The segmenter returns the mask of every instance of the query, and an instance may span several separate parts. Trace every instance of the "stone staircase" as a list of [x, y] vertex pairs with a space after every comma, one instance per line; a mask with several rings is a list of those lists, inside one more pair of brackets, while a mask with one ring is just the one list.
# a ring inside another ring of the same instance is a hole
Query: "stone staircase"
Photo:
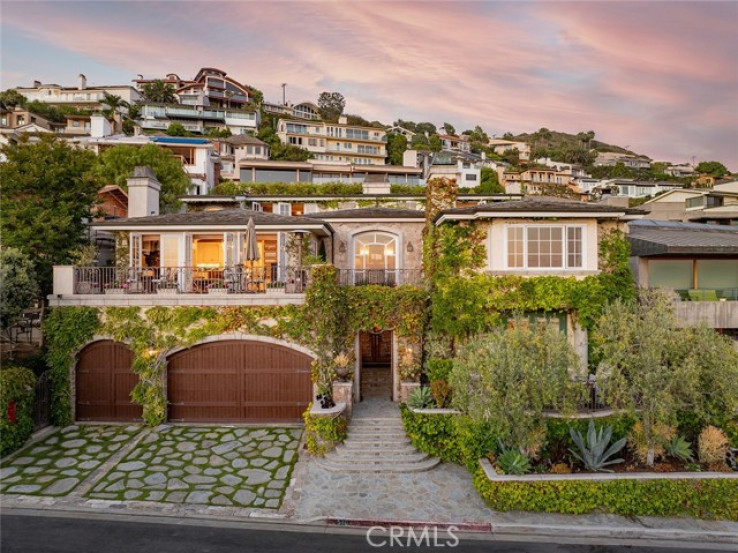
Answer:
[[[413, 447], [404, 430], [397, 405], [389, 401], [377, 400], [364, 400], [356, 406], [354, 414], [348, 428], [348, 436], [344, 443], [339, 445], [324, 458], [316, 461], [320, 466], [330, 471], [343, 472], [382, 472], [405, 473], [427, 471], [439, 464], [439, 460], [417, 450]], [[374, 407], [378, 404], [388, 404], [379, 414]], [[362, 409], [367, 404], [368, 409]]]

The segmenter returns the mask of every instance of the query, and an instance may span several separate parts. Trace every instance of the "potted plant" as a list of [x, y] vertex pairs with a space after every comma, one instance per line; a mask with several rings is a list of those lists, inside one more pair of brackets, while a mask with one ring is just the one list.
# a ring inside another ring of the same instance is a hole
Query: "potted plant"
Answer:
[[105, 294], [124, 294], [128, 287], [128, 283], [122, 283], [118, 281], [114, 281], [105, 284]]
[[334, 357], [334, 371], [337, 377], [342, 381], [347, 381], [348, 377], [351, 372], [351, 360], [350, 356], [343, 352]]
[[225, 295], [229, 292], [225, 281], [221, 280], [216, 280], [209, 283], [207, 287], [208, 294], [217, 295]]

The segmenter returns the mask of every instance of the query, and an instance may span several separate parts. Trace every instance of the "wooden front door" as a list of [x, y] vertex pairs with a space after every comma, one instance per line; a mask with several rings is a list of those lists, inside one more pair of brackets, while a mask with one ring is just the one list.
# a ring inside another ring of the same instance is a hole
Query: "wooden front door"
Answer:
[[133, 353], [126, 344], [106, 340], [92, 343], [84, 348], [78, 355], [76, 370], [76, 421], [140, 421], [142, 417], [142, 407], [132, 403], [130, 395], [139, 378], [132, 370]]
[[310, 375], [311, 357], [285, 346], [260, 342], [232, 340], [201, 345], [175, 354], [169, 358], [168, 372], [169, 421], [209, 422], [298, 422], [311, 400], [312, 386]]

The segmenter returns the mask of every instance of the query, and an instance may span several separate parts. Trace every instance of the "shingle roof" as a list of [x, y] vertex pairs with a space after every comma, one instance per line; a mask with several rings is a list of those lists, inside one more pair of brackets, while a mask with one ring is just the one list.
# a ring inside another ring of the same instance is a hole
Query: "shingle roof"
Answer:
[[631, 225], [628, 239], [631, 244], [631, 253], [635, 256], [650, 256], [674, 254], [688, 255], [693, 254], [738, 255], [738, 228], [713, 225], [700, 225], [692, 223], [690, 224], [651, 225]]
[[256, 226], [279, 225], [291, 226], [314, 225], [323, 221], [304, 217], [285, 216], [276, 214], [245, 209], [222, 209], [207, 211], [196, 211], [143, 217], [120, 219], [95, 225], [100, 227], [111, 226], [193, 226], [246, 225], [252, 217]]
[[306, 215], [306, 217], [325, 220], [348, 219], [379, 219], [383, 218], [390, 219], [425, 219], [425, 211], [421, 210], [400, 209], [379, 207], [368, 207], [366, 208], [349, 209], [341, 210], [327, 211]]
[[614, 213], [623, 212], [627, 214], [644, 214], [642, 210], [630, 208], [626, 208], [605, 204], [574, 201], [543, 197], [538, 197], [515, 201], [485, 203], [469, 207], [448, 209], [443, 211], [441, 215], [465, 214], [519, 212], [568, 212], [577, 213], [581, 212], [594, 213]]
[[234, 135], [223, 140], [233, 145], [266, 145], [266, 143], [255, 137], [248, 134], [241, 134], [237, 135]]

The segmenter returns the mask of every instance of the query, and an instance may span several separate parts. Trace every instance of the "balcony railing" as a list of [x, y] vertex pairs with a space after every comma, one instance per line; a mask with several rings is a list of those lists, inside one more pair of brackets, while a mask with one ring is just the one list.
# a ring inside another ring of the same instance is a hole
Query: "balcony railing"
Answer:
[[724, 288], [720, 289], [678, 289], [674, 291], [678, 294], [681, 300], [686, 301], [738, 301], [738, 288]]
[[149, 268], [145, 267], [118, 268], [114, 267], [74, 267], [73, 280], [74, 294], [214, 294], [222, 295], [235, 294], [263, 294], [269, 292], [302, 293], [307, 277], [306, 272], [288, 268], [283, 278], [279, 280], [276, 267], [268, 268], [252, 268], [237, 266], [226, 268], [176, 267]]
[[341, 285], [349, 286], [372, 285], [397, 286], [402, 285], [411, 285], [420, 286], [423, 282], [423, 274], [421, 269], [399, 269], [377, 270], [371, 269], [365, 270], [351, 269], [349, 270], [339, 270], [339, 281]]

